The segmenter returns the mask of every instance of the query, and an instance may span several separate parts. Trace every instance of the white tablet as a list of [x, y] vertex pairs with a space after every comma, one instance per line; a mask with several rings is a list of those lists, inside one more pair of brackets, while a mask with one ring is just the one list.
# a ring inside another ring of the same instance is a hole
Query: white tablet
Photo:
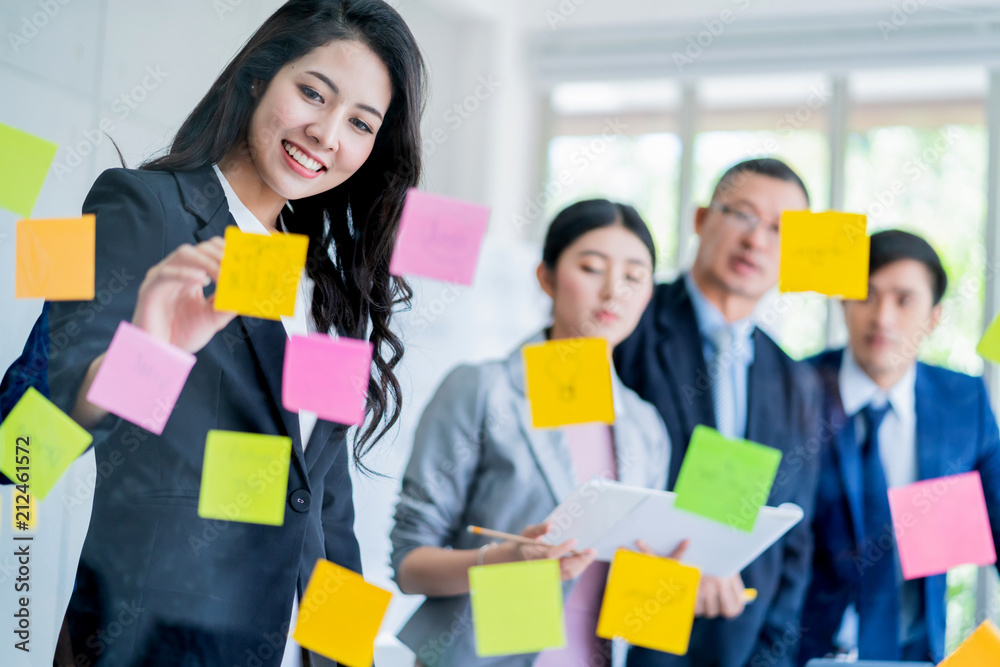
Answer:
[[691, 544], [680, 561], [700, 568], [703, 575], [724, 577], [738, 573], [802, 519], [804, 511], [796, 505], [788, 503], [777, 507], [761, 507], [752, 532], [747, 532], [674, 507], [675, 493], [627, 486], [612, 481], [595, 480], [581, 485], [549, 515], [548, 519], [556, 525], [545, 540], [553, 545], [572, 538], [578, 539], [578, 549], [595, 548], [598, 552], [598, 560], [611, 561], [618, 548], [635, 548], [636, 539], [643, 539], [657, 554], [668, 555], [686, 538]]

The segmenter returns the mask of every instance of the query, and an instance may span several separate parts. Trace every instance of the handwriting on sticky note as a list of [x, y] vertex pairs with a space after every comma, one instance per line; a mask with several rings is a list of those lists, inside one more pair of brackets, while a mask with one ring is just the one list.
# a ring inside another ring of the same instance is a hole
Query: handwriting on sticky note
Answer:
[[225, 233], [225, 246], [215, 298], [215, 310], [235, 312], [241, 315], [277, 320], [282, 316], [293, 316], [297, 289], [306, 260], [308, 237], [301, 234], [277, 234], [268, 236], [241, 232], [236, 226], [228, 226]]
[[559, 564], [557, 560], [533, 560], [469, 568], [470, 594], [477, 655], [483, 657], [528, 653], [565, 646], [566, 640], [563, 618], [563, 596]]
[[522, 349], [526, 390], [529, 401], [533, 427], [544, 428], [594, 422], [614, 423], [614, 411], [610, 367], [606, 340], [602, 338], [574, 338], [527, 345]]
[[88, 214], [78, 218], [22, 220], [17, 223], [16, 240], [15, 298], [44, 298], [48, 300], [93, 300], [95, 293], [95, 248], [96, 238], [95, 215]]
[[992, 621], [987, 619], [960, 645], [956, 651], [939, 664], [939, 667], [981, 667], [1000, 664], [1000, 631]]
[[[33, 387], [29, 387], [0, 426], [0, 444], [3, 448], [0, 471], [14, 482], [27, 484], [31, 495], [43, 500], [65, 471], [92, 442], [92, 436]], [[29, 481], [24, 482], [25, 473]]]
[[314, 568], [300, 606], [293, 637], [301, 646], [349, 667], [371, 667], [375, 640], [391, 598], [391, 593], [366, 582], [361, 575], [321, 558]]
[[389, 271], [394, 275], [416, 275], [466, 285], [472, 284], [483, 238], [489, 223], [490, 208], [410, 189], [407, 194], [399, 225], [399, 229]]
[[782, 451], [745, 440], [730, 440], [713, 429], [699, 424], [694, 430], [674, 489], [677, 495], [675, 507], [698, 514], [748, 532], [753, 530], [760, 507], [767, 502], [782, 456]]
[[966, 564], [989, 565], [995, 563], [997, 559], [979, 471], [973, 471], [939, 478], [919, 481], [905, 486], [889, 489], [889, 502], [903, 576], [907, 580], [942, 574], [954, 567]]
[[283, 525], [291, 450], [291, 439], [287, 437], [217, 430], [209, 430], [206, 441], [198, 508], [198, 514], [201, 518], [226, 520], [277, 526]]
[[286, 342], [282, 386], [282, 400], [285, 407], [292, 411], [307, 410], [315, 412], [320, 418], [348, 425], [360, 424], [364, 419], [373, 350], [373, 343], [344, 337], [332, 339], [325, 335], [313, 336], [293, 336]]
[[158, 339], [128, 322], [122, 321], [118, 327], [87, 395], [87, 400], [157, 435], [161, 434], [196, 360], [194, 355]]
[[687, 653], [694, 616], [700, 574], [697, 568], [686, 566], [672, 560], [621, 549], [615, 553], [602, 602], [597, 631], [598, 636], [609, 639], [620, 637], [635, 645], [679, 655]]
[[781, 242], [779, 272], [779, 291], [784, 292], [812, 291], [831, 296], [838, 296], [849, 299], [863, 299], [867, 298], [870, 239], [866, 233], [866, 215], [836, 212], [812, 213], [808, 211], [785, 211], [781, 219]]
[[6, 209], [26, 218], [30, 216], [37, 200], [58, 147], [53, 143], [7, 125], [0, 123], [0, 171], [0, 208]]

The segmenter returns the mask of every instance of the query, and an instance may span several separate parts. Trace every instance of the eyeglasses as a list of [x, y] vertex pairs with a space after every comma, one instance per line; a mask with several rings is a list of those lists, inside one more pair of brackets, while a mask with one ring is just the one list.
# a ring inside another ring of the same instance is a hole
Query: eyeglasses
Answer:
[[[720, 202], [712, 202], [709, 207], [722, 213], [728, 222], [739, 225], [746, 232], [752, 234], [764, 221], [754, 214], [733, 208]], [[776, 240], [780, 233], [780, 228], [776, 225], [767, 228], [770, 239]]]

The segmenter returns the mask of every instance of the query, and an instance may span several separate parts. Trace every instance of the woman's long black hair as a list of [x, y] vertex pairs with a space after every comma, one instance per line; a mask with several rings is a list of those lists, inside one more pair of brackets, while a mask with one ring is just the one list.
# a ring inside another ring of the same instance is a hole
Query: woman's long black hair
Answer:
[[[419, 122], [424, 102], [425, 68], [417, 44], [398, 12], [381, 0], [290, 0], [269, 17], [224, 70], [179, 129], [167, 154], [144, 163], [141, 170], [188, 170], [219, 162], [232, 148], [244, 145], [255, 103], [276, 73], [285, 65], [334, 40], [359, 40], [385, 63], [392, 83], [392, 99], [368, 160], [342, 184], [326, 192], [291, 202], [294, 211], [283, 210], [283, 220], [290, 231], [310, 236], [307, 273], [315, 282], [312, 312], [318, 331], [339, 330], [353, 338], [368, 338], [374, 345], [373, 372], [369, 379], [368, 420], [358, 430], [354, 445], [354, 461], [367, 472], [360, 460], [399, 418], [402, 392], [393, 371], [403, 356], [403, 343], [388, 327], [395, 305], [409, 306], [413, 291], [404, 279], [389, 275], [388, 268], [406, 191], [418, 183], [421, 167]], [[255, 99], [250, 88], [255, 85], [259, 94]]]

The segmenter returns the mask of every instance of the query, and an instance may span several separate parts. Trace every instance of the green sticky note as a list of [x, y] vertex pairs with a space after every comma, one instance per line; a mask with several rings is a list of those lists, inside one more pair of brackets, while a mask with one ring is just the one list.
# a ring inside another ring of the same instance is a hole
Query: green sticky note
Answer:
[[69, 466], [92, 442], [92, 435], [79, 425], [33, 387], [29, 387], [0, 427], [0, 443], [3, 447], [0, 471], [16, 484], [26, 484], [29, 496], [43, 500]]
[[58, 147], [56, 144], [0, 123], [0, 207], [11, 211], [25, 218], [30, 216]]
[[216, 430], [210, 430], [207, 435], [197, 515], [207, 519], [218, 519], [277, 526], [283, 525], [291, 450], [291, 441], [289, 437]]
[[708, 426], [696, 426], [681, 467], [675, 489], [676, 494], [675, 507], [724, 523], [747, 532], [752, 532], [760, 507], [766, 503], [782, 457], [780, 450], [744, 440], [730, 440]]
[[995, 363], [1000, 363], [1000, 317], [997, 317], [990, 325], [983, 335], [976, 348], [976, 352], [982, 357]]
[[468, 572], [477, 656], [484, 657], [537, 652], [549, 648], [562, 648], [566, 643], [563, 615], [563, 597], [559, 563], [552, 559], [516, 562], [470, 568]]

